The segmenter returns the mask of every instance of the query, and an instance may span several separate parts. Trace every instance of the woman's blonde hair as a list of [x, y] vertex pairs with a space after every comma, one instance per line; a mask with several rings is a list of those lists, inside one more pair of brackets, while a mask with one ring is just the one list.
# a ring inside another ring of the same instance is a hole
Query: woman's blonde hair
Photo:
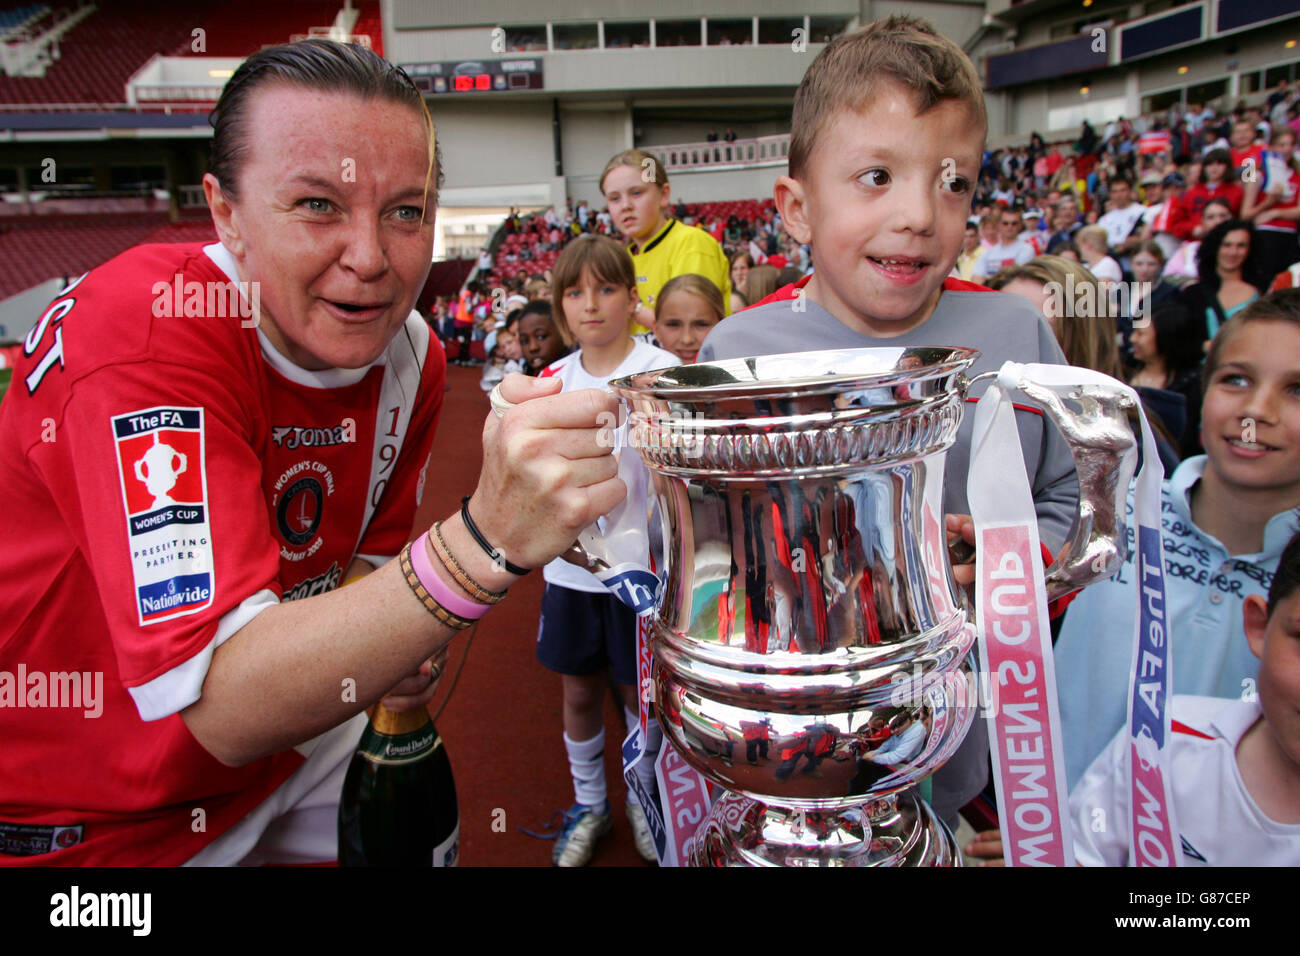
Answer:
[[707, 303], [715, 313], [719, 322], [725, 316], [726, 312], [721, 291], [711, 280], [699, 274], [687, 273], [674, 277], [662, 287], [656, 299], [655, 315], [657, 320], [661, 317], [664, 303], [672, 293], [681, 292], [693, 295]]
[[1027, 263], [1003, 269], [990, 279], [988, 287], [1000, 290], [1020, 278], [1043, 284], [1053, 291], [1052, 300], [1061, 302], [1063, 309], [1054, 326], [1055, 334], [1069, 364], [1095, 370], [1115, 378], [1120, 378], [1116, 317], [1106, 290], [1083, 265], [1060, 256], [1047, 255], [1037, 257]]
[[568, 326], [563, 307], [564, 297], [568, 290], [579, 285], [584, 272], [589, 271], [596, 280], [627, 288], [635, 292], [636, 286], [635, 269], [630, 255], [624, 246], [610, 237], [597, 234], [583, 234], [570, 241], [554, 264], [552, 272], [552, 310], [555, 323], [565, 344], [571, 346], [576, 345], [576, 340]]

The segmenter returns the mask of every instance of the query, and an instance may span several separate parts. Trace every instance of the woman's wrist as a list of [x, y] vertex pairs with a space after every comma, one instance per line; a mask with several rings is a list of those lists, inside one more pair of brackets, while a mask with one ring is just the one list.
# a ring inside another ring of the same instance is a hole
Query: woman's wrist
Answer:
[[[441, 534], [449, 552], [457, 559], [467, 575], [483, 588], [489, 591], [504, 591], [521, 577], [506, 570], [505, 561], [509, 556], [498, 551], [497, 560], [490, 556], [480, 547], [464, 523], [461, 514], [457, 512], [443, 521], [440, 527]], [[437, 569], [455, 584], [451, 573], [437, 560]]]

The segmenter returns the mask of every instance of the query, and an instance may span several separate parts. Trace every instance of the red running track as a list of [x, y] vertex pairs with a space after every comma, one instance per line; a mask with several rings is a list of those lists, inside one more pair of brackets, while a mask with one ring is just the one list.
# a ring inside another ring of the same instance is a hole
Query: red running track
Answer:
[[[463, 660], [464, 666], [448, 700], [446, 692], [450, 676], [431, 705], [431, 713], [447, 702], [436, 722], [454, 767], [460, 811], [461, 866], [549, 866], [553, 842], [521, 833], [520, 827], [541, 832], [556, 812], [570, 807], [574, 795], [562, 738], [560, 678], [536, 662], [535, 646], [543, 581], [537, 570], [516, 584], [505, 599], [473, 630], [453, 641], [447, 675], [454, 675]], [[481, 430], [490, 405], [479, 384], [480, 369], [448, 366], [449, 385], [432, 454], [421, 513], [436, 518], [450, 516], [474, 487], [481, 463]], [[645, 866], [636, 852], [623, 807], [627, 789], [621, 775], [622, 717], [610, 698], [606, 702], [606, 769], [615, 829], [599, 843], [592, 866]]]

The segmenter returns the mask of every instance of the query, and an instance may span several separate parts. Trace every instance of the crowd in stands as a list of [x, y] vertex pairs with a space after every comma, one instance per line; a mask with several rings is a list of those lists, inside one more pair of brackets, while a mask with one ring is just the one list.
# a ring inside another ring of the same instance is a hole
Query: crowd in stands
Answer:
[[[1220, 325], [1272, 287], [1300, 287], [1300, 161], [1296, 148], [1300, 127], [1300, 90], [1283, 81], [1262, 107], [1244, 107], [1223, 114], [1200, 104], [1106, 124], [1100, 132], [1085, 121], [1075, 142], [1050, 146], [1035, 132], [1025, 145], [985, 151], [962, 252], [953, 275], [995, 288], [1027, 295], [1042, 308], [1071, 361], [1132, 381], [1160, 429], [1168, 469], [1199, 450], [1200, 367], [1204, 352]], [[431, 320], [443, 340], [463, 343], [453, 362], [485, 364], [484, 387], [489, 389], [507, 370], [533, 371], [512, 328], [525, 304], [550, 301], [551, 267], [568, 241], [586, 234], [620, 236], [608, 209], [572, 201], [525, 216], [512, 208], [495, 251], [483, 250], [474, 276], [456, 301], [438, 298]], [[731, 265], [727, 312], [739, 312], [813, 270], [811, 249], [788, 237], [772, 199], [687, 203], [679, 199], [665, 211], [685, 225], [699, 227], [719, 243]], [[1072, 293], [1064, 307], [1074, 322], [1053, 313], [1053, 288]], [[1093, 315], [1076, 307], [1084, 301], [1098, 304]]]
[[[596, 210], [586, 200], [568, 201], [563, 211], [556, 207], [525, 215], [512, 208], [504, 221], [496, 254], [485, 248], [480, 254], [477, 269], [456, 301], [438, 296], [429, 320], [444, 342], [460, 341], [455, 316], [462, 315], [460, 330], [470, 329], [466, 354], [476, 353], [475, 342], [485, 342], [482, 356], [467, 358], [458, 353], [453, 362], [492, 365], [491, 350], [496, 343], [493, 333], [509, 314], [531, 301], [550, 301], [551, 267], [566, 244], [578, 236], [590, 234], [620, 237], [607, 207]], [[698, 226], [718, 243], [730, 264], [731, 286], [727, 312], [737, 312], [812, 270], [811, 249], [788, 237], [772, 199], [687, 203], [679, 200], [668, 209], [674, 219], [688, 226]]]
[[[1070, 361], [1129, 379], [1149, 401], [1149, 411], [1166, 426], [1180, 456], [1198, 453], [1200, 366], [1211, 339], [1227, 320], [1272, 288], [1300, 287], [1300, 155], [1300, 92], [1283, 80], [1261, 108], [1241, 106], [1224, 115], [1199, 104], [1129, 121], [1121, 116], [1098, 131], [1085, 121], [1074, 143], [1051, 148], [1035, 133], [1024, 146], [986, 151], [957, 269], [961, 278], [1030, 296], [1061, 336], [1063, 327], [1106, 323], [1117, 346], [1103, 358], [1084, 356], [1062, 341]], [[1088, 300], [1106, 305], [1095, 314], [1069, 306], [1081, 297], [1067, 296], [1067, 316], [1058, 315], [1062, 302], [1042, 290], [1088, 288]]]
[[[1300, 220], [1300, 159], [1295, 148], [1300, 127], [1300, 90], [1283, 81], [1262, 107], [1241, 107], [1224, 114], [1200, 103], [1130, 120], [1120, 117], [1098, 130], [1085, 121], [1075, 142], [1050, 146], [1036, 133], [1025, 145], [985, 151], [963, 249], [954, 272], [963, 279], [1020, 292], [1070, 276], [1076, 299], [1090, 284], [1092, 301], [1110, 306], [1115, 357], [1086, 363], [1142, 387], [1179, 456], [1198, 452], [1198, 372], [1203, 349], [1221, 324], [1269, 288], [1300, 286], [1297, 224]], [[467, 342], [459, 362], [492, 364], [484, 382], [496, 381], [494, 368], [525, 360], [511, 349], [493, 357], [497, 326], [526, 303], [550, 300], [550, 268], [568, 241], [585, 234], [619, 235], [608, 209], [570, 200], [565, 207], [524, 215], [512, 208], [495, 254], [484, 249], [475, 276], [455, 303], [439, 298], [431, 318], [443, 339]], [[739, 311], [813, 270], [811, 250], [788, 237], [772, 200], [687, 203], [679, 199], [668, 210], [677, 221], [701, 228], [720, 244], [731, 264], [728, 312]], [[1051, 303], [1039, 291], [1035, 298], [1046, 310]], [[1155, 324], [1134, 321], [1139, 312]], [[1059, 329], [1061, 316], [1046, 316]]]

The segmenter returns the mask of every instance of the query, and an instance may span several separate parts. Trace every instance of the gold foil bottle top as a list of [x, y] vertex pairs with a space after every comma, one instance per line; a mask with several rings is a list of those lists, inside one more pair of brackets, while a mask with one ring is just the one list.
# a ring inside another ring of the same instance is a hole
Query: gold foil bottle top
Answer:
[[388, 709], [381, 704], [377, 704], [371, 717], [371, 724], [375, 732], [391, 736], [397, 736], [411, 733], [421, 728], [430, 720], [427, 710], [421, 707], [399, 712]]

